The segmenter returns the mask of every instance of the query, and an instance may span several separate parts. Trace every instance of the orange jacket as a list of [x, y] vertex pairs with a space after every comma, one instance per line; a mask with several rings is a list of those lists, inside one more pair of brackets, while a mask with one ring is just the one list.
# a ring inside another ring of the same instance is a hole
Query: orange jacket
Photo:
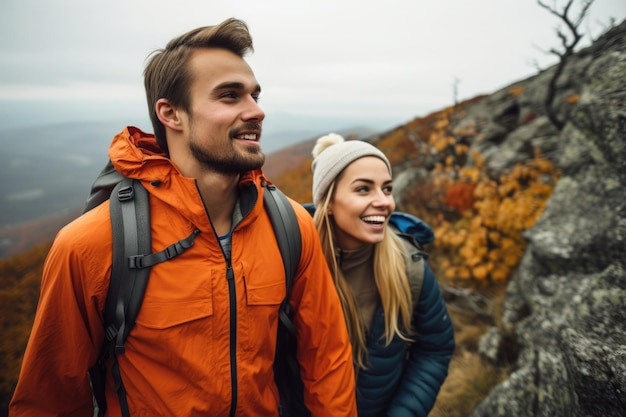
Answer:
[[[235, 226], [232, 235], [232, 266], [227, 264], [193, 179], [184, 177], [157, 148], [155, 138], [129, 126], [114, 138], [109, 155], [116, 168], [127, 176], [140, 179], [150, 193], [153, 251], [157, 251], [189, 235], [195, 227], [200, 230], [192, 247], [179, 256], [153, 267], [141, 310], [126, 343], [126, 352], [118, 358], [132, 416], [229, 416], [233, 407], [237, 416], [277, 416], [278, 395], [272, 369], [276, 342], [278, 306], [285, 295], [285, 278], [281, 258], [269, 219], [264, 209], [261, 182], [265, 180], [260, 170], [243, 175], [240, 182], [240, 206], [243, 217]], [[77, 219], [59, 231], [45, 264], [39, 304], [10, 411], [11, 416], [87, 416], [92, 414], [92, 398], [86, 371], [96, 360], [103, 342], [103, 311], [111, 272], [112, 246], [108, 201]], [[298, 357], [305, 386], [305, 401], [314, 416], [356, 416], [354, 375], [351, 350], [340, 304], [310, 215], [298, 203], [294, 204], [302, 233], [302, 256], [290, 301], [296, 312], [299, 350]], [[108, 416], [120, 416], [120, 411], [109, 371], [107, 386]], [[229, 266], [234, 277], [229, 290]]]

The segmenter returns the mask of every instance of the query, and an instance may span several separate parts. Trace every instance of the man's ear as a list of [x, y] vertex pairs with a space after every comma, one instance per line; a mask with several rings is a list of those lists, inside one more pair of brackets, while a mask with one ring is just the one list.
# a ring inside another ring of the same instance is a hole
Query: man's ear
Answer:
[[175, 131], [182, 131], [182, 121], [178, 110], [173, 106], [170, 103], [167, 99], [161, 98], [156, 102], [155, 107], [155, 111], [158, 118], [164, 126]]

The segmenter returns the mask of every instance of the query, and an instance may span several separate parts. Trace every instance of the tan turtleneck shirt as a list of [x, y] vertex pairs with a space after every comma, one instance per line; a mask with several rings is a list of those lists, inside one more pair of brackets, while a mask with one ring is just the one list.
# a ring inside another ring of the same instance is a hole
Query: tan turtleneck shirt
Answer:
[[354, 296], [358, 305], [361, 317], [368, 331], [370, 327], [375, 310], [380, 302], [380, 298], [378, 292], [375, 281], [373, 265], [374, 245], [369, 244], [357, 250], [347, 251], [337, 248], [337, 261], [346, 281]]

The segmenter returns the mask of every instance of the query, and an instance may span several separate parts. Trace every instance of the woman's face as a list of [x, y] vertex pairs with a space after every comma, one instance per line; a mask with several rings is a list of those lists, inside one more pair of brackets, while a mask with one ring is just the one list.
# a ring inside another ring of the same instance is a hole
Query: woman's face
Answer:
[[338, 178], [336, 183], [334, 195], [329, 204], [328, 212], [334, 218], [335, 230], [335, 236], [338, 246], [345, 250], [353, 250], [370, 243], [378, 243], [383, 239], [389, 217], [395, 209], [395, 203], [392, 191], [392, 179], [386, 164], [379, 158], [372, 156], [367, 156], [356, 160], [345, 168]]

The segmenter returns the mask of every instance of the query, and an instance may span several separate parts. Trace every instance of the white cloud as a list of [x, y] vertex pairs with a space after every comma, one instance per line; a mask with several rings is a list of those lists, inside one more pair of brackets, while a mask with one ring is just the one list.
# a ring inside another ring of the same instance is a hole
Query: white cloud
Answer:
[[[554, 31], [560, 21], [531, 0], [389, 0], [375, 3], [353, 0], [269, 0], [265, 1], [221, 0], [113, 0], [98, 3], [79, 0], [23, 0], [0, 3], [0, 100], [27, 100], [144, 101], [141, 75], [146, 57], [173, 37], [197, 26], [213, 24], [232, 16], [241, 18], [249, 24], [255, 43], [255, 53], [248, 59], [264, 89], [262, 104], [268, 112], [302, 112], [335, 114], [396, 115], [404, 119], [437, 110], [453, 102], [453, 82], [458, 78], [458, 96], [462, 99], [489, 93], [535, 73], [533, 61], [545, 66], [554, 62], [554, 56], [541, 52], [560, 45]], [[595, 0], [583, 30], [596, 36], [612, 15], [620, 23], [626, 16], [626, 3], [622, 0]]]
[[81, 82], [74, 82], [60, 85], [22, 85], [18, 84], [4, 85], [0, 85], [0, 100], [31, 101], [85, 101], [89, 102], [98, 101], [137, 101], [144, 100], [145, 94], [142, 85], [120, 84], [109, 83], [104, 84]]

